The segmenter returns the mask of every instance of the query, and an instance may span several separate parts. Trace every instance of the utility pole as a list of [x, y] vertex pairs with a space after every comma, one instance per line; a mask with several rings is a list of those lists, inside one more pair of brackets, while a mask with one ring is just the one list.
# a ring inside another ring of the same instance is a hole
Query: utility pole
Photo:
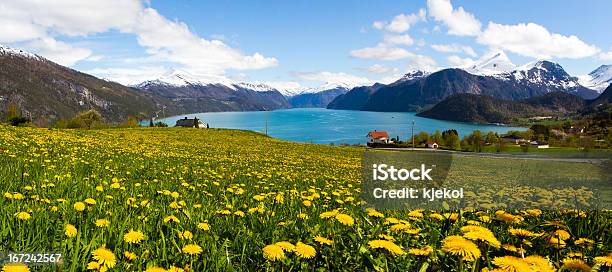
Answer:
[[412, 148], [416, 147], [415, 146], [414, 141], [414, 130], [415, 122], [413, 119], [412, 124]]

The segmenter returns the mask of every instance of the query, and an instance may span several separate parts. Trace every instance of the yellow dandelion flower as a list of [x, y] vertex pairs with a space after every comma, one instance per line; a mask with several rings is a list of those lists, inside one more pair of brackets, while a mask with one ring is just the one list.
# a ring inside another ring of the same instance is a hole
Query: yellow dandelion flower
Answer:
[[335, 219], [339, 222], [344, 225], [350, 226], [354, 225], [354, 220], [351, 216], [346, 214], [340, 214], [342, 213], [335, 215]]
[[202, 222], [201, 224], [200, 222], [197, 226], [198, 229], [206, 231], [210, 230], [210, 225], [206, 222]]
[[281, 247], [284, 251], [291, 252], [295, 250], [295, 246], [289, 242], [287, 241], [281, 241], [274, 244], [277, 245]]
[[188, 244], [182, 248], [182, 252], [186, 254], [192, 255], [196, 255], [200, 254], [203, 250], [202, 249], [199, 245], [193, 244]]
[[418, 248], [412, 248], [408, 250], [408, 253], [413, 255], [420, 256], [427, 256], [433, 253], [433, 248], [430, 246], [424, 246], [426, 247]]
[[407, 254], [402, 250], [402, 248], [391, 241], [385, 240], [373, 240], [368, 242], [368, 245], [373, 249], [384, 249], [394, 255], [403, 255]]
[[296, 255], [303, 258], [310, 259], [315, 257], [316, 256], [316, 252], [315, 248], [309, 245], [305, 244], [299, 241], [296, 245], [294, 250]]
[[552, 234], [562, 240], [566, 240], [570, 238], [570, 234], [567, 231], [563, 230], [557, 230]]
[[75, 226], [71, 224], [67, 224], [66, 226], [65, 224], [65, 235], [69, 237], [75, 237], [77, 234], [77, 230]]
[[304, 200], [303, 202], [302, 200], [302, 204], [307, 207], [310, 207], [312, 204], [312, 202], [308, 200]]
[[115, 266], [116, 262], [116, 258], [113, 252], [105, 247], [106, 246], [102, 246], [94, 251], [92, 254], [93, 255], [93, 259], [97, 261], [101, 266], [108, 268], [112, 268]]
[[612, 253], [611, 255], [595, 257], [594, 259], [595, 263], [602, 265], [600, 266], [612, 267]]
[[84, 211], [86, 207], [85, 203], [81, 202], [76, 202], [73, 206], [75, 210], [80, 212]]
[[110, 221], [106, 219], [99, 219], [95, 221], [95, 225], [100, 228], [104, 228], [109, 226], [110, 225]]
[[381, 213], [374, 209], [371, 209], [371, 208], [367, 210], [367, 212], [368, 216], [380, 218], [384, 218], [384, 214]]
[[85, 203], [91, 205], [95, 205], [96, 203], [96, 201], [95, 200], [91, 198], [88, 198], [84, 200]]
[[501, 245], [501, 241], [497, 240], [493, 233], [489, 229], [479, 226], [471, 225], [469, 226], [465, 226], [460, 229], [464, 232], [464, 237], [471, 240], [482, 241], [498, 249]]
[[594, 244], [594, 241], [590, 239], [586, 238], [580, 238], [578, 239], [573, 243], [577, 245], [586, 244]]
[[298, 218], [301, 219], [308, 219], [308, 215], [304, 213], [300, 213], [299, 215], [298, 213]]
[[538, 236], [538, 235], [530, 231], [518, 228], [509, 228], [508, 231], [511, 235], [521, 237], [533, 237]]
[[271, 261], [283, 260], [285, 257], [284, 251], [282, 247], [281, 247], [277, 245], [273, 244], [272, 245], [268, 245], [263, 248], [263, 257], [268, 260]]
[[124, 235], [124, 241], [131, 244], [136, 244], [142, 241], [145, 237], [143, 233], [139, 231], [130, 230], [129, 232]]
[[181, 268], [173, 266], [172, 266], [166, 271], [169, 272], [184, 272], [185, 270]]
[[555, 237], [551, 237], [548, 241], [549, 244], [557, 248], [564, 248], [566, 246], [566, 242], [563, 240]]
[[87, 270], [100, 270], [101, 266], [100, 263], [96, 262], [97, 261], [92, 261], [87, 264]]
[[320, 218], [324, 219], [334, 217], [339, 213], [337, 210], [331, 210], [333, 211], [324, 212], [319, 215]]
[[176, 216], [172, 215], [168, 216], [163, 219], [164, 224], [165, 223], [171, 222], [180, 223], [180, 221]]
[[479, 258], [481, 254], [481, 252], [476, 244], [460, 236], [447, 236], [443, 241], [442, 250], [453, 255], [459, 256], [465, 260], [469, 261], [473, 261]]
[[555, 272], [556, 270], [552, 263], [547, 259], [541, 256], [536, 255], [532, 255], [524, 258], [523, 261], [527, 263], [534, 269], [531, 269], [540, 272]]
[[444, 216], [440, 215], [442, 214], [437, 213], [433, 213], [429, 215], [429, 217], [438, 221], [441, 221], [445, 219]]
[[5, 264], [2, 269], [2, 272], [28, 272], [30, 271], [27, 265], [26, 264], [18, 263], [7, 263], [9, 264]]
[[591, 267], [584, 262], [583, 260], [579, 259], [574, 259], [568, 258], [564, 260], [563, 261], [563, 265], [561, 269], [565, 269], [575, 271], [584, 271], [586, 272], [591, 271]]
[[524, 262], [523, 259], [517, 257], [509, 256], [505, 256], [501, 257], [495, 257], [492, 262], [495, 266], [499, 267], [502, 271], [515, 272], [529, 271], [533, 271], [528, 263]]
[[180, 239], [191, 240], [193, 239], [193, 233], [187, 230], [183, 232], [179, 232], [178, 235]]
[[314, 237], [314, 241], [315, 241], [322, 245], [333, 245], [333, 241], [324, 237], [320, 236], [316, 236]]
[[132, 260], [133, 260], [137, 259], [137, 255], [134, 253], [129, 251], [125, 251], [123, 255], [124, 255], [125, 258], [131, 261]]
[[30, 219], [31, 217], [31, 215], [27, 212], [19, 212], [14, 215], [20, 220], [25, 221], [26, 221]]

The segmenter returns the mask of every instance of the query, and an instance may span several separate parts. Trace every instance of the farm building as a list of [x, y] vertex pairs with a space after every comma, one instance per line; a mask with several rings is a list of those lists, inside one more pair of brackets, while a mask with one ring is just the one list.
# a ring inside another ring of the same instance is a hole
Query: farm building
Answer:
[[367, 137], [367, 142], [368, 144], [375, 143], [385, 143], [383, 144], [389, 143], [390, 138], [387, 132], [385, 131], [380, 131], [380, 132], [375, 130], [375, 131], [368, 132]]
[[180, 119], [176, 121], [175, 127], [181, 127], [200, 128], [208, 128], [208, 124], [204, 123], [200, 120], [197, 118], [192, 118], [192, 119], [185, 117], [184, 119]]

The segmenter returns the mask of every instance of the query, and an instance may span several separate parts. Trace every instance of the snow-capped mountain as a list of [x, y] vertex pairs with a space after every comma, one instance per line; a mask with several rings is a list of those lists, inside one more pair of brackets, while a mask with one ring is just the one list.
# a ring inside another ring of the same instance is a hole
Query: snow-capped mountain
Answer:
[[612, 65], [602, 65], [587, 75], [578, 76], [579, 82], [582, 85], [588, 88], [596, 90], [601, 93], [612, 83]]
[[503, 77], [512, 80], [552, 87], [556, 89], [564, 89], [568, 90], [579, 86], [578, 79], [579, 78], [570, 76], [559, 64], [548, 61], [537, 61], [528, 63], [509, 73], [503, 74]]
[[11, 55], [24, 57], [42, 61], [46, 60], [44, 58], [32, 53], [18, 49], [11, 48], [7, 46], [0, 44], [0, 54], [5, 55]]
[[158, 78], [153, 80], [148, 80], [138, 84], [131, 86], [140, 89], [144, 89], [150, 86], [158, 86], [181, 87], [191, 85], [207, 86], [208, 85], [219, 85], [227, 87], [231, 89], [235, 89], [232, 81], [222, 76], [214, 77], [216, 76], [197, 76], [186, 71], [176, 68], [172, 68]]
[[503, 51], [495, 51], [484, 55], [478, 60], [473, 64], [463, 69], [474, 75], [493, 76], [510, 72], [517, 68]]
[[394, 82], [392, 83], [398, 83], [410, 81], [422, 78], [427, 76], [432, 73], [431, 72], [419, 70], [412, 70], [402, 76], [401, 78]]

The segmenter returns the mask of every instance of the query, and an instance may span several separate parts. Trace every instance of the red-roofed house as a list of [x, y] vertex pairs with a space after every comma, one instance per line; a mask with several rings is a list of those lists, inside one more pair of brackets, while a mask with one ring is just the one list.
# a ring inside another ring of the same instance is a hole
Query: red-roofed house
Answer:
[[377, 132], [379, 131], [372, 131], [367, 134], [367, 142], [368, 144], [373, 143], [389, 143], [390, 138], [387, 132], [383, 131]]
[[428, 140], [427, 143], [427, 148], [437, 149], [439, 147], [437, 143], [431, 140]]

